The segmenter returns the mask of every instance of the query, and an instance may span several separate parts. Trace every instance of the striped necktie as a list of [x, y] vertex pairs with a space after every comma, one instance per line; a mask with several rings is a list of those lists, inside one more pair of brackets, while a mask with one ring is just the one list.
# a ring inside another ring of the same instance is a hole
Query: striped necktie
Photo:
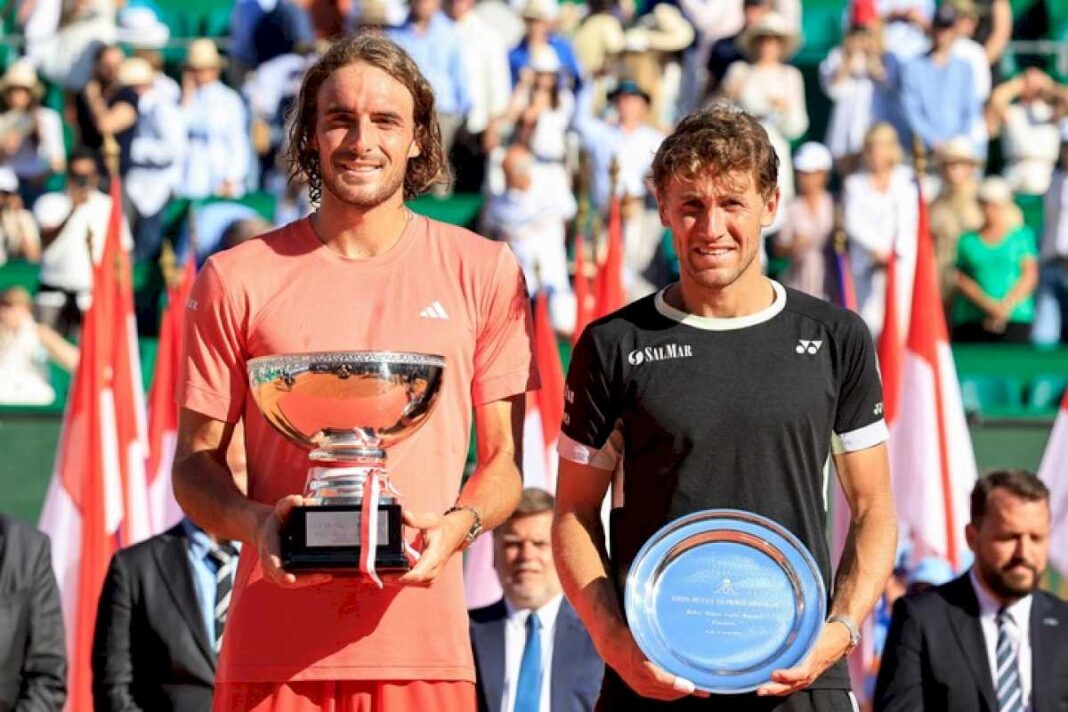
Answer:
[[996, 660], [997, 668], [997, 712], [1022, 712], [1024, 705], [1016, 645], [1011, 630], [1013, 623], [1012, 615], [1003, 607], [996, 616], [997, 632]]
[[233, 574], [237, 561], [237, 552], [232, 544], [226, 543], [215, 547], [207, 554], [216, 565], [216, 592], [213, 616], [214, 620], [214, 650], [216, 654], [221, 650], [224, 629], [231, 596], [233, 581]]

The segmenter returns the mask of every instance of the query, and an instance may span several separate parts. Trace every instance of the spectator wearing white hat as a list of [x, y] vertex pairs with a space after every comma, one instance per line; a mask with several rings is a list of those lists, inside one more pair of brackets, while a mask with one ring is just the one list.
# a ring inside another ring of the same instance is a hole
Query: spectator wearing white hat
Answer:
[[830, 151], [819, 142], [808, 142], [801, 145], [794, 157], [794, 169], [797, 175], [798, 194], [785, 207], [782, 226], [775, 239], [776, 252], [790, 259], [790, 263], [780, 281], [785, 285], [823, 299], [828, 298], [829, 291], [826, 282], [828, 275], [827, 264], [829, 243], [834, 227], [834, 200], [826, 188], [833, 162]]
[[1045, 345], [1068, 342], [1068, 120], [1062, 120], [1060, 127], [1060, 158], [1044, 200], [1043, 233], [1040, 248], [1040, 277], [1038, 291], [1036, 295], [1036, 312], [1033, 331], [1033, 341]]
[[979, 230], [962, 235], [958, 244], [957, 263], [957, 287], [959, 292], [952, 315], [952, 337], [954, 341], [1028, 343], [1035, 312], [1034, 292], [1038, 281], [1037, 254], [1033, 232], [1022, 223], [1010, 186], [1003, 178], [993, 176], [985, 179], [980, 186], [978, 196], [984, 215], [984, 224]]
[[958, 136], [944, 143], [935, 154], [941, 180], [941, 186], [929, 209], [929, 226], [935, 245], [935, 253], [942, 295], [947, 314], [951, 312], [952, 301], [956, 291], [955, 267], [958, 241], [964, 233], [977, 230], [983, 225], [983, 212], [977, 199], [979, 162], [972, 144], [968, 137]]
[[570, 192], [570, 176], [565, 165], [567, 150], [567, 132], [575, 113], [575, 98], [570, 89], [560, 81], [561, 64], [554, 50], [549, 47], [544, 47], [530, 56], [530, 63], [522, 71], [502, 123], [503, 127], [511, 127], [511, 140], [522, 143], [529, 148], [536, 163], [534, 171], [545, 174], [544, 185], [554, 188], [554, 193]]
[[118, 13], [117, 42], [131, 51], [133, 56], [147, 60], [155, 71], [154, 89], [160, 96], [167, 96], [175, 105], [180, 101], [181, 91], [179, 84], [162, 70], [163, 62], [162, 49], [166, 47], [170, 39], [170, 28], [160, 20], [152, 9], [146, 6], [128, 6]]
[[551, 48], [556, 54], [560, 62], [562, 75], [577, 92], [582, 82], [582, 73], [571, 42], [556, 32], [554, 28], [559, 12], [558, 6], [554, 0], [527, 0], [521, 13], [526, 29], [524, 37], [509, 53], [509, 63], [513, 85], [518, 83], [521, 70], [528, 65], [532, 56], [538, 52], [543, 52], [545, 48]]
[[765, 15], [739, 37], [738, 42], [747, 60], [732, 63], [719, 86], [721, 96], [759, 119], [765, 129], [780, 161], [780, 200], [788, 201], [795, 195], [789, 142], [800, 138], [809, 126], [802, 75], [796, 67], [786, 64], [786, 59], [796, 51], [799, 39], [797, 31], [779, 14], [773, 12]]
[[31, 262], [39, 262], [41, 250], [39, 232], [32, 213], [25, 209], [20, 195], [18, 178], [10, 168], [0, 166], [0, 266], [10, 259], [20, 259]]
[[0, 118], [0, 165], [12, 169], [18, 178], [24, 199], [31, 201], [43, 191], [44, 182], [51, 173], [60, 173], [64, 170], [66, 158], [61, 119], [57, 111], [39, 104], [44, 90], [32, 65], [28, 60], [19, 60], [9, 66], [0, 80], [0, 93], [3, 99], [4, 112]]
[[186, 150], [187, 134], [181, 110], [166, 91], [162, 93], [156, 88], [156, 71], [147, 60], [137, 57], [125, 59], [119, 73], [119, 83], [135, 91], [138, 103], [138, 114], [131, 146], [131, 163], [123, 184], [127, 195], [126, 208], [134, 239], [134, 255], [136, 260], [151, 260], [158, 256], [162, 240], [163, 214], [165, 207], [177, 188]]
[[187, 198], [220, 197], [241, 197], [245, 193], [251, 165], [251, 150], [246, 107], [239, 94], [219, 80], [224, 63], [212, 39], [200, 38], [189, 44], [182, 75], [181, 109], [187, 131], [188, 144], [178, 194]]

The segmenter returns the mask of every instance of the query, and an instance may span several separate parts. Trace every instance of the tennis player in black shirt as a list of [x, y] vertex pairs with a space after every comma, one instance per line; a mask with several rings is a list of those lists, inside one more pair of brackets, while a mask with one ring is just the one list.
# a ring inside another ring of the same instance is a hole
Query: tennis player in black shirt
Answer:
[[[671, 230], [680, 263], [680, 281], [589, 325], [576, 346], [567, 381], [553, 544], [563, 588], [608, 666], [598, 710], [694, 709], [799, 712], [847, 712], [856, 708], [844, 657], [857, 644], [861, 622], [869, 615], [890, 573], [898, 534], [890, 486], [881, 386], [870, 334], [858, 315], [785, 287], [763, 276], [758, 255], [762, 229], [772, 224], [778, 204], [777, 158], [763, 128], [748, 113], [718, 106], [688, 116], [660, 147], [653, 164], [652, 181], [663, 225]], [[707, 698], [695, 696], [693, 683], [666, 672], [645, 658], [630, 633], [619, 600], [628, 567], [643, 543], [663, 525], [691, 512], [720, 507], [746, 510], [771, 518], [793, 532], [816, 557], [830, 597], [828, 618], [810, 655], [795, 668], [776, 671], [755, 693]], [[827, 460], [832, 457], [851, 511], [851, 530], [834, 578], [826, 540]], [[622, 458], [623, 503], [611, 516], [611, 559], [600, 517], [601, 504]]]

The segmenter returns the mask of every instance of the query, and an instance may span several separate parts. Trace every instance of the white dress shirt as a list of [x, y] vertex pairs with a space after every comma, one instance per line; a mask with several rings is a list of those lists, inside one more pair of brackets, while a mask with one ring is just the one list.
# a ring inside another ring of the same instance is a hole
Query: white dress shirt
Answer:
[[508, 60], [508, 52], [504, 42], [491, 25], [475, 12], [471, 11], [455, 22], [456, 29], [461, 39], [471, 104], [467, 116], [467, 130], [474, 135], [486, 130], [491, 120], [506, 111], [512, 88]]
[[[505, 598], [505, 603], [508, 613], [505, 625], [505, 677], [501, 712], [513, 712], [521, 662], [526, 640], [526, 623], [532, 611], [528, 609], [518, 609]], [[550, 712], [551, 698], [551, 677], [553, 646], [555, 624], [562, 600], [562, 594], [559, 594], [536, 611], [541, 623], [541, 690], [539, 706], [541, 712]]]
[[[1025, 703], [1024, 712], [1030, 712], [1033, 708], [1031, 702], [1032, 680], [1032, 651], [1030, 637], [1030, 616], [1033, 597], [1028, 595], [1007, 607], [1012, 622], [1009, 627], [1012, 644], [1016, 652], [1022, 697]], [[996, 693], [997, 681], [997, 661], [996, 653], [998, 632], [996, 618], [1001, 606], [980, 583], [973, 566], [968, 575], [979, 602], [979, 619], [985, 642], [987, 657], [990, 666], [992, 682]]]
[[186, 151], [187, 131], [181, 110], [166, 88], [159, 89], [155, 86], [139, 98], [138, 105], [138, 116], [131, 148], [131, 166], [126, 176], [125, 185], [130, 200], [140, 216], [152, 216], [161, 211], [179, 185]]
[[843, 190], [844, 226], [850, 245], [849, 254], [854, 280], [858, 310], [875, 337], [882, 331], [885, 308], [886, 270], [873, 265], [872, 253], [893, 251], [896, 255], [896, 289], [898, 300], [898, 334], [902, 336], [908, 333], [917, 241], [918, 201], [917, 189], [910, 169], [899, 165], [894, 171], [887, 189], [881, 192], [873, 185], [870, 172], [860, 171], [846, 178]]
[[243, 194], [251, 163], [251, 152], [246, 108], [239, 94], [216, 80], [198, 89], [188, 103], [181, 107], [188, 133], [188, 140], [184, 172], [179, 192], [183, 197], [194, 198], [208, 197], [216, 194], [224, 181], [232, 181], [239, 197]]

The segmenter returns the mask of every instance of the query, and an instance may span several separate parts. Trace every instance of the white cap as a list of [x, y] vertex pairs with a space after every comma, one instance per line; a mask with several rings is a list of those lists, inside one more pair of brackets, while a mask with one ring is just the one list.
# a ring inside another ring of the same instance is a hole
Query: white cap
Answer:
[[1013, 193], [1010, 184], [1003, 178], [999, 176], [989, 176], [981, 182], [977, 195], [979, 202], [1000, 205], [1008, 204], [1013, 202]]
[[794, 156], [794, 170], [801, 172], [807, 172], [828, 171], [832, 168], [833, 160], [830, 152], [822, 143], [811, 141], [801, 145]]
[[7, 167], [0, 167], [0, 191], [10, 193], [17, 192], [19, 183], [17, 176], [11, 168]]
[[528, 60], [527, 66], [536, 73], [556, 73], [560, 71], [561, 67], [561, 63], [557, 52], [551, 47], [541, 47], [532, 52]]
[[126, 7], [118, 14], [116, 36], [118, 41], [136, 48], [158, 49], [164, 47], [170, 39], [170, 30], [168, 26], [160, 21], [152, 9], [144, 6]]

